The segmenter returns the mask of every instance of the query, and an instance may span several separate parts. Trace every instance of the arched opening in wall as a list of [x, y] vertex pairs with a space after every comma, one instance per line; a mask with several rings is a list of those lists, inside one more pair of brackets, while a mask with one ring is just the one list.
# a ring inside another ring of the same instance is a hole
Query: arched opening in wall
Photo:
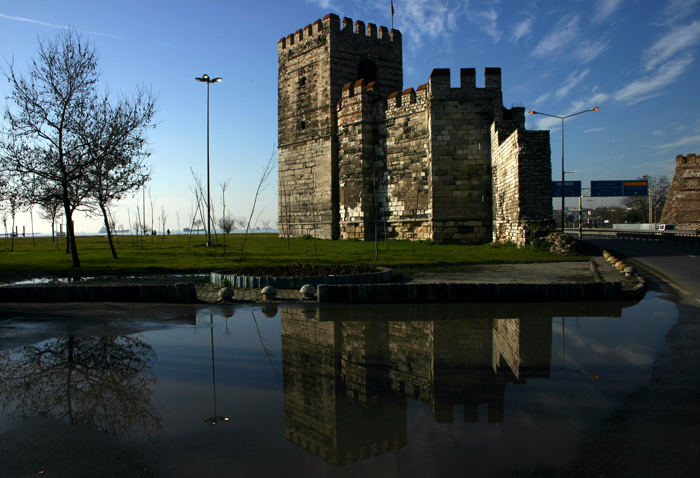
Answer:
[[376, 67], [375, 63], [370, 60], [365, 59], [359, 62], [357, 70], [357, 79], [364, 79], [366, 83], [368, 83], [376, 80]]

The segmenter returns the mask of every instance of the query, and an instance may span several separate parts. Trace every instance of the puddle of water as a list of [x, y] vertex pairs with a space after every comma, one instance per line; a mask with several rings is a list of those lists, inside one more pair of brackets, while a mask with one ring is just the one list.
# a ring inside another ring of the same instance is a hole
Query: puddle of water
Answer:
[[[310, 476], [507, 476], [561, 469], [573, 458], [578, 445], [627, 395], [647, 380], [652, 361], [677, 316], [676, 306], [652, 292], [638, 304], [466, 304], [300, 307], [234, 307], [225, 315], [217, 308], [200, 308], [191, 319], [178, 322], [114, 321], [0, 321], [0, 342], [13, 338], [16, 346], [0, 351], [0, 456], [14, 456], [9, 474], [35, 474], [36, 450], [48, 472], [71, 475], [94, 466], [94, 456], [116, 476], [131, 476], [146, 469], [158, 476], [219, 476], [224, 468], [247, 475], [281, 476], [291, 469]], [[31, 452], [17, 444], [30, 442], [37, 444]]]

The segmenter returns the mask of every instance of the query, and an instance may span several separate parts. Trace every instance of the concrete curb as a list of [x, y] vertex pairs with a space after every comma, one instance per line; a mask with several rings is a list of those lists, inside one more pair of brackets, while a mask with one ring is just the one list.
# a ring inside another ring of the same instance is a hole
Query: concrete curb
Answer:
[[220, 287], [224, 279], [228, 280], [232, 288], [262, 288], [268, 285], [272, 286], [278, 289], [300, 289], [304, 284], [309, 284], [315, 287], [321, 284], [335, 285], [336, 284], [374, 284], [383, 283], [391, 281], [393, 273], [391, 269], [387, 268], [380, 268], [380, 271], [370, 273], [351, 275], [319, 276], [295, 277], [257, 276], [248, 276], [244, 275], [228, 274], [223, 271], [215, 271], [210, 273], [210, 282]]
[[20, 286], [0, 287], [0, 302], [155, 302], [178, 303], [193, 303], [198, 301], [194, 283], [189, 283], [161, 284], [133, 284], [83, 285]]

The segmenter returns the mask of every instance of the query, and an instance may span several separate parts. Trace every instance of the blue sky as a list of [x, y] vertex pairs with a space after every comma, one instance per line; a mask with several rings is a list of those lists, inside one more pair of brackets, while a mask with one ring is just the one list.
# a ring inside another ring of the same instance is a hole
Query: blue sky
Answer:
[[[566, 171], [576, 171], [566, 178], [583, 180], [585, 189], [591, 179], [634, 179], [643, 175], [673, 175], [676, 154], [700, 153], [700, 65], [700, 0], [637, 0], [501, 1], [395, 0], [394, 27], [402, 31], [404, 46], [404, 89], [426, 82], [433, 68], [452, 68], [453, 86], [457, 86], [459, 67], [476, 67], [479, 86], [485, 67], [502, 67], [504, 106], [520, 106], [561, 116], [597, 105], [601, 109], [566, 121]], [[186, 227], [193, 205], [191, 168], [206, 178], [206, 86], [193, 80], [204, 73], [223, 77], [223, 82], [211, 87], [211, 149], [212, 199], [217, 215], [221, 210], [221, 182], [228, 179], [227, 210], [238, 216], [248, 215], [260, 173], [277, 139], [277, 40], [330, 12], [381, 25], [391, 25], [389, 1], [347, 0], [268, 1], [264, 2], [123, 0], [119, 2], [4, 0], [0, 1], [0, 60], [5, 71], [10, 60], [22, 72], [36, 52], [38, 38], [51, 38], [70, 25], [98, 49], [104, 87], [113, 92], [132, 93], [139, 84], [149, 87], [158, 95], [158, 127], [149, 135], [153, 178], [150, 188], [158, 216], [164, 206], [170, 228]], [[550, 129], [555, 179], [560, 176], [561, 133], [558, 120], [528, 116], [528, 129]], [[276, 223], [276, 175], [263, 193], [260, 219]], [[136, 200], [132, 198], [115, 209], [118, 223], [127, 224], [127, 207], [134, 221]], [[97, 231], [100, 221], [79, 216], [76, 221], [78, 231]], [[36, 220], [35, 229], [47, 232], [50, 226]], [[7, 96], [7, 82], [1, 82], [0, 95]], [[586, 199], [586, 206], [597, 206], [600, 199]]]

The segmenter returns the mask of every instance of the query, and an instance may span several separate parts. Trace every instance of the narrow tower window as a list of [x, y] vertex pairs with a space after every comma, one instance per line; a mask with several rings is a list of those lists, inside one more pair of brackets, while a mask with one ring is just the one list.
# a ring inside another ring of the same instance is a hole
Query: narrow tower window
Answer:
[[366, 83], [368, 83], [376, 80], [376, 65], [370, 60], [365, 59], [359, 62], [358, 66], [357, 79], [364, 79]]
[[299, 86], [304, 86], [306, 83], [306, 78], [305, 76], [301, 76], [299, 79], [299, 83], [298, 81]]

